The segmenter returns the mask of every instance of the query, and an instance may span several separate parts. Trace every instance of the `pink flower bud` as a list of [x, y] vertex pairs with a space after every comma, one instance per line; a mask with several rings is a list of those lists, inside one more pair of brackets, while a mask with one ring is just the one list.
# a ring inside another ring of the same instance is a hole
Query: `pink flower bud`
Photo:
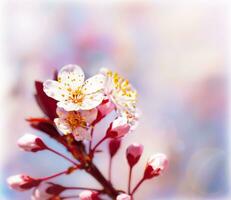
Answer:
[[79, 195], [80, 200], [100, 200], [98, 196], [98, 193], [94, 191], [84, 190], [86, 191], [82, 191]]
[[113, 139], [109, 141], [109, 152], [111, 157], [112, 157], [116, 154], [119, 149], [121, 144], [121, 140], [119, 139]]
[[121, 194], [117, 196], [116, 199], [117, 200], [131, 200], [131, 196], [126, 194]]
[[25, 151], [33, 152], [42, 151], [40, 150], [45, 150], [46, 148], [46, 146], [42, 140], [38, 137], [34, 135], [30, 134], [25, 134], [25, 135], [21, 137], [18, 141], [18, 146]]
[[152, 177], [158, 176], [164, 171], [168, 164], [168, 160], [165, 154], [164, 154], [158, 153], [160, 154], [156, 154], [149, 158], [149, 159], [146, 166], [144, 174], [144, 178], [147, 179], [154, 178]]
[[130, 167], [133, 167], [139, 160], [143, 152], [143, 145], [139, 144], [134, 144], [130, 145], [127, 149], [126, 154], [128, 163]]
[[127, 119], [124, 117], [119, 117], [113, 121], [110, 125], [109, 130], [108, 128], [106, 136], [110, 138], [118, 138], [122, 137], [128, 133], [130, 129], [130, 125], [128, 124], [127, 123]]
[[49, 183], [43, 183], [37, 187], [32, 196], [32, 200], [38, 200], [51, 199], [55, 199], [53, 200], [57, 199], [57, 200], [59, 199], [59, 195], [66, 189], [62, 186], [57, 184]]
[[28, 190], [39, 185], [41, 181], [42, 180], [37, 179], [37, 180], [30, 177], [30, 176], [20, 174], [18, 175], [10, 176], [7, 180], [7, 182], [10, 187], [11, 188], [15, 190], [20, 191]]
[[115, 109], [115, 105], [108, 99], [106, 99], [96, 108], [98, 109], [98, 113], [97, 118], [94, 123], [97, 123], [110, 113]]

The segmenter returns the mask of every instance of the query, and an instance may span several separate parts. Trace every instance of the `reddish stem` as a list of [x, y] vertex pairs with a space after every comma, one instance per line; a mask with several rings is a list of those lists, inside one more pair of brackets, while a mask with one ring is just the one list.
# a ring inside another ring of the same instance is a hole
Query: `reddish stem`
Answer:
[[86, 190], [95, 191], [99, 192], [99, 193], [103, 191], [103, 190], [93, 188], [81, 187], [65, 187], [66, 190]]
[[94, 125], [91, 130], [91, 139], [89, 143], [89, 152], [91, 152], [92, 144], [93, 137], [94, 129]]
[[145, 178], [142, 178], [137, 184], [133, 190], [132, 190], [131, 194], [133, 197], [134, 194], [143, 182], [144, 182]]
[[[67, 169], [67, 170], [57, 173], [53, 175], [47, 177], [39, 178], [39, 180], [44, 181], [46, 181], [56, 177], [60, 176], [64, 174], [68, 174], [70, 171], [70, 169]], [[75, 169], [78, 169], [78, 167], [75, 167]]]
[[128, 184], [128, 194], [131, 194], [131, 184], [132, 174], [132, 169], [134, 168], [129, 166], [129, 171]]
[[60, 153], [53, 149], [49, 147], [46, 147], [47, 150], [52, 152], [57, 155], [58, 155], [66, 160], [67, 160], [73, 164], [76, 165], [78, 165], [78, 163], [77, 163], [64, 155], [61, 153]]
[[91, 153], [93, 156], [98, 146], [102, 143], [107, 139], [107, 136], [104, 136], [94, 147], [91, 152]]
[[109, 163], [109, 165], [108, 178], [111, 183], [111, 181], [112, 167], [112, 163], [113, 157], [110, 156]]

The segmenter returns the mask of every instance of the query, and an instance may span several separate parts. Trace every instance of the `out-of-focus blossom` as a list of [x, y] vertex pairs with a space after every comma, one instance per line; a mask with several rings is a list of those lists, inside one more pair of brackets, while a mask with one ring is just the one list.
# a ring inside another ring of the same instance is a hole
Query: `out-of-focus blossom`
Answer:
[[135, 112], [132, 112], [124, 111], [119, 114], [127, 119], [127, 122], [130, 126], [130, 131], [134, 131], [137, 127], [138, 126], [138, 122], [140, 114], [140, 112], [137, 108], [136, 110], [133, 111]]
[[109, 129], [107, 131], [106, 136], [109, 138], [118, 138], [122, 137], [128, 133], [130, 129], [130, 128], [129, 124], [127, 124], [127, 119], [124, 117], [119, 117], [113, 121], [110, 125]]
[[40, 150], [45, 150], [46, 148], [46, 146], [42, 140], [42, 139], [37, 136], [30, 134], [26, 134], [20, 138], [17, 143], [18, 143], [18, 146], [25, 151], [33, 152], [42, 151]]
[[80, 200], [99, 200], [98, 193], [94, 191], [84, 190], [86, 191], [82, 191], [79, 195]]
[[79, 66], [75, 65], [66, 65], [59, 71], [58, 76], [58, 81], [52, 80], [48, 80], [44, 82], [44, 91], [48, 96], [53, 98], [58, 101], [57, 105], [63, 108], [67, 111], [88, 110], [96, 107], [102, 102], [104, 98], [104, 94], [103, 90], [105, 83], [105, 77], [101, 74], [96, 75], [90, 78], [84, 82], [84, 78], [85, 78], [84, 74], [82, 70]]
[[20, 191], [28, 190], [39, 185], [41, 181], [42, 180], [32, 178], [29, 176], [21, 174], [17, 174], [19, 175], [16, 175], [8, 177], [7, 182], [10, 187], [11, 188], [15, 190]]
[[144, 174], [144, 178], [147, 179], [154, 178], [152, 177], [158, 176], [165, 170], [168, 164], [168, 160], [165, 154], [159, 153], [150, 157], [147, 163]]
[[80, 141], [85, 139], [89, 140], [92, 138], [88, 129], [91, 124], [93, 123], [97, 116], [97, 109], [86, 110], [76, 111], [66, 111], [62, 108], [57, 107], [57, 113], [59, 117], [60, 118], [56, 118], [54, 121], [58, 129], [64, 134], [68, 134], [72, 133], [77, 141]]
[[49, 183], [42, 183], [33, 193], [32, 197], [30, 198], [33, 200], [49, 200], [47, 199], [57, 200], [55, 199], [59, 200], [59, 195], [66, 189], [62, 186], [57, 184]]
[[106, 94], [109, 98], [116, 106], [116, 107], [119, 111], [126, 111], [130, 113], [134, 113], [136, 109], [137, 97], [137, 92], [133, 88], [129, 82], [129, 81], [120, 76], [119, 74], [111, 71], [105, 68], [102, 68], [100, 72], [106, 76], [105, 92]]
[[117, 200], [131, 200], [131, 196], [127, 194], [121, 194], [117, 196], [116, 199]]
[[139, 144], [132, 144], [127, 148], [126, 153], [126, 155], [129, 166], [132, 167], [138, 162], [143, 152], [143, 145]]
[[119, 139], [112, 139], [111, 141], [110, 139], [109, 146], [109, 152], [111, 157], [112, 157], [116, 154], [119, 149], [121, 144], [121, 140]]

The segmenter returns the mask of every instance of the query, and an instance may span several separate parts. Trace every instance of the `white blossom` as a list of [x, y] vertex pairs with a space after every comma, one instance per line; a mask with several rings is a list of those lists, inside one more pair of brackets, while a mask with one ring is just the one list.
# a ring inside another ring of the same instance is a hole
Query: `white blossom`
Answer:
[[117, 73], [115, 72], [113, 72], [105, 68], [101, 68], [101, 73], [105, 75], [106, 77], [105, 89], [104, 90], [106, 94], [112, 102], [116, 105], [117, 109], [124, 111], [133, 112], [135, 112], [136, 108], [137, 98], [137, 93], [136, 91], [129, 82], [129, 81], [125, 79]]
[[139, 113], [138, 115], [137, 102], [137, 93], [136, 91], [129, 82], [129, 81], [125, 79], [117, 73], [109, 70], [105, 68], [101, 68], [101, 73], [105, 75], [106, 79], [104, 91], [107, 96], [110, 100], [111, 102], [115, 104], [118, 115], [127, 118], [127, 122], [131, 128], [130, 129], [131, 131], [135, 129], [137, 125], [138, 119]]
[[63, 108], [67, 111], [88, 110], [94, 108], [100, 104], [104, 98], [104, 94], [103, 90], [105, 83], [105, 78], [102, 74], [98, 74], [88, 79], [84, 82], [85, 77], [84, 73], [80, 67], [76, 65], [66, 65], [59, 71], [58, 76], [58, 81], [52, 80], [48, 80], [44, 82], [44, 91], [49, 97], [53, 98], [58, 101], [57, 106]]
[[71, 132], [77, 141], [85, 140], [90, 140], [91, 138], [90, 131], [89, 133], [89, 128], [93, 121], [96, 119], [97, 115], [97, 109], [86, 110], [76, 111], [66, 111], [62, 108], [57, 108], [57, 113], [59, 117], [59, 118], [54, 119], [54, 121], [57, 127], [60, 131], [61, 132], [66, 135], [67, 134], [71, 134]]

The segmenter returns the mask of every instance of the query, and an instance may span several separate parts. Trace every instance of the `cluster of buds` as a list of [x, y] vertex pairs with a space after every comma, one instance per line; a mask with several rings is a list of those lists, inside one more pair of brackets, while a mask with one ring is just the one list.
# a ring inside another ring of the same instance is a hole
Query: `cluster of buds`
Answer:
[[[56, 141], [64, 146], [70, 154], [70, 156], [66, 156], [62, 153], [47, 145], [43, 139], [34, 135], [26, 134], [18, 140], [18, 146], [23, 150], [28, 152], [49, 151], [70, 163], [70, 167], [60, 172], [49, 176], [37, 178], [22, 174], [9, 177], [7, 181], [11, 188], [18, 191], [23, 191], [33, 189], [31, 200], [54, 200], [69, 199], [92, 200], [101, 200], [106, 194], [110, 199], [123, 200], [134, 200], [134, 195], [137, 190], [144, 181], [161, 175], [168, 163], [167, 157], [163, 154], [157, 154], [153, 156], [148, 160], [141, 180], [131, 190], [132, 174], [133, 167], [139, 162], [144, 148], [142, 144], [133, 144], [128, 147], [126, 151], [126, 158], [129, 166], [128, 187], [126, 192], [115, 188], [111, 179], [112, 167], [112, 162], [116, 154], [120, 148], [123, 137], [135, 130], [138, 120], [138, 113], [136, 105], [137, 99], [137, 92], [128, 81], [118, 74], [103, 68], [98, 74], [84, 81], [85, 77], [81, 67], [74, 65], [67, 65], [62, 68], [52, 80], [48, 80], [43, 83], [35, 81], [36, 92], [35, 97], [37, 102], [45, 116], [37, 118], [28, 118], [27, 120], [34, 129], [46, 134]], [[78, 187], [68, 187], [51, 182], [53, 179], [62, 175], [68, 175], [78, 170], [83, 170], [97, 180], [101, 186], [100, 188]], [[105, 177], [98, 167], [94, 163], [94, 158], [99, 151], [98, 147], [105, 141], [108, 141], [108, 151], [110, 156], [108, 177]], [[94, 136], [94, 127], [112, 112], [114, 112], [116, 117], [110, 124], [106, 132], [99, 141], [95, 141]], [[67, 190], [73, 191], [73, 195], [64, 195]]]

